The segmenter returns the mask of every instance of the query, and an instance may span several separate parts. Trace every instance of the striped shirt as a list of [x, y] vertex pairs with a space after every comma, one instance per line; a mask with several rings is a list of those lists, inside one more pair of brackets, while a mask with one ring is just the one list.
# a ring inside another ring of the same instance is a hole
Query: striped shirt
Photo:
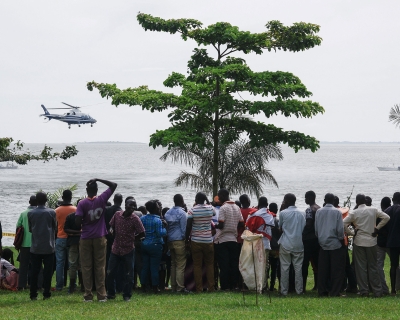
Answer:
[[202, 204], [198, 204], [191, 208], [188, 212], [188, 219], [193, 219], [192, 229], [191, 236], [191, 241], [195, 242], [204, 243], [212, 243], [213, 241], [211, 231], [211, 222], [212, 218], [215, 213], [214, 209], [212, 205]]
[[238, 233], [237, 229], [239, 221], [243, 222], [243, 218], [239, 207], [232, 201], [226, 201], [221, 207], [219, 213], [218, 221], [224, 223], [223, 229], [217, 229], [214, 241], [217, 244], [227, 242], [237, 242], [237, 233]]

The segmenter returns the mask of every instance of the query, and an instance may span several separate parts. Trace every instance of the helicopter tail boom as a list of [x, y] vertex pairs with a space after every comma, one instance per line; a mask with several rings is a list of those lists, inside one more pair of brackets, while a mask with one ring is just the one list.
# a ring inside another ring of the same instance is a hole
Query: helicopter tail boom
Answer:
[[45, 113], [45, 115], [49, 115], [50, 114], [43, 104], [41, 106], [43, 109]]

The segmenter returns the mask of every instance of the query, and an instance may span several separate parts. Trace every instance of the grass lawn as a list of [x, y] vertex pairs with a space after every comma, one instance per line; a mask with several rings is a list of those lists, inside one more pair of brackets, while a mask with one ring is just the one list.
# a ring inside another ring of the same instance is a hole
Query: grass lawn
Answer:
[[[290, 295], [286, 298], [280, 298], [275, 291], [271, 296], [272, 301], [270, 305], [268, 295], [259, 296], [259, 306], [255, 305], [255, 293], [245, 293], [246, 305], [243, 304], [243, 298], [241, 293], [227, 293], [223, 292], [185, 295], [168, 293], [157, 295], [134, 292], [131, 302], [124, 302], [119, 294], [116, 300], [112, 300], [105, 303], [84, 303], [82, 294], [78, 293], [68, 296], [65, 288], [63, 292], [53, 292], [50, 300], [43, 301], [40, 292], [37, 301], [29, 301], [29, 289], [22, 292], [14, 292], [0, 291], [0, 319], [76, 319], [80, 318], [91, 319], [210, 319], [350, 319], [400, 319], [399, 297], [369, 298], [362, 298], [350, 293], [346, 298], [318, 298], [315, 292], [308, 292], [303, 296]], [[311, 278], [309, 277], [308, 289], [312, 287]], [[387, 280], [389, 279], [386, 271]]]

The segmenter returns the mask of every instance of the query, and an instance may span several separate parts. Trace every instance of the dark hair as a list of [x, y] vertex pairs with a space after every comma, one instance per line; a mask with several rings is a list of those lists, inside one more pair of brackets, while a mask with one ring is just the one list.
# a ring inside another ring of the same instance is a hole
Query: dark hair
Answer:
[[87, 188], [88, 190], [97, 191], [98, 189], [98, 187], [97, 182], [94, 182], [90, 183], [88, 186], [87, 184]]
[[14, 265], [13, 253], [11, 249], [7, 248], [4, 248], [2, 252], [2, 258], [8, 261], [13, 265]]
[[266, 197], [260, 197], [258, 201], [258, 206], [259, 210], [261, 208], [268, 207], [268, 201]]
[[147, 210], [145, 206], [139, 206], [137, 210], [142, 212], [144, 216], [145, 215], [147, 214]]
[[161, 212], [163, 216], [167, 213], [166, 212], [171, 208], [167, 207], [165, 207], [161, 210], [163, 211]]
[[289, 193], [284, 196], [285, 205], [286, 204], [288, 206], [294, 206], [296, 202], [296, 196], [294, 194], [290, 193]]
[[359, 204], [365, 204], [366, 202], [366, 198], [364, 194], [357, 194], [356, 199], [356, 203]]
[[334, 206], [339, 206], [339, 202], [340, 202], [339, 198], [336, 196], [334, 196]]
[[400, 192], [395, 192], [393, 195], [393, 201], [396, 202], [400, 202]]
[[226, 189], [223, 188], [218, 191], [218, 196], [220, 195], [224, 197], [224, 198], [228, 198], [229, 200], [229, 191]]
[[36, 200], [38, 205], [45, 205], [47, 201], [47, 194], [43, 192], [38, 192], [36, 195]]
[[[120, 193], [116, 193], [114, 196], [113, 201], [115, 203], [121, 204], [123, 201], [123, 197]], [[126, 204], [126, 201], [125, 202]]]
[[69, 189], [65, 190], [64, 190], [62, 195], [62, 199], [65, 200], [71, 200], [72, 198], [72, 194], [71, 190], [67, 190]]
[[205, 193], [201, 192], [198, 192], [195, 197], [195, 200], [197, 204], [204, 204], [205, 201], [208, 204], [210, 204], [207, 197]]
[[387, 209], [387, 208], [391, 206], [391, 199], [388, 197], [384, 197], [383, 199], [382, 197], [381, 204], [381, 208]]
[[241, 206], [241, 202], [238, 200], [236, 200], [235, 203], [239, 208], [243, 207]]
[[276, 214], [278, 211], [278, 205], [275, 203], [270, 203], [269, 205], [269, 209], [268, 207], [269, 211], [270, 211]]
[[180, 194], [175, 194], [173, 198], [174, 203], [175, 205], [182, 204], [184, 203], [183, 196]]
[[335, 196], [331, 193], [327, 193], [324, 198], [325, 202], [326, 203], [330, 204], [334, 204], [334, 198]]
[[316, 197], [316, 195], [314, 191], [310, 190], [311, 191], [307, 191], [305, 195], [305, 197], [311, 199], [313, 201], [315, 201]]
[[247, 194], [242, 194], [239, 198], [239, 200], [243, 206], [243, 204], [249, 204], [250, 206], [250, 199], [248, 195]]
[[37, 206], [37, 202], [35, 194], [34, 196], [33, 194], [30, 198], [29, 202], [31, 206]]
[[156, 200], [151, 200], [147, 202], [146, 202], [145, 206], [147, 210], [150, 214], [155, 214], [159, 215], [160, 214], [158, 202], [157, 204]]

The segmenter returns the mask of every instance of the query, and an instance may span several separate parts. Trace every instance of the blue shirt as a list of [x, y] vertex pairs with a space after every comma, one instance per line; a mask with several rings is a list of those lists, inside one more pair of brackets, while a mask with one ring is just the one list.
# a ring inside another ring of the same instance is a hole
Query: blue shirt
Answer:
[[145, 238], [142, 243], [146, 245], [151, 244], [163, 244], [164, 242], [162, 237], [166, 236], [167, 233], [165, 228], [163, 227], [162, 222], [159, 216], [157, 215], [152, 214], [148, 214], [140, 218], [145, 229]]
[[302, 238], [302, 234], [306, 223], [305, 217], [305, 213], [301, 211], [295, 206], [291, 206], [286, 209], [280, 212], [279, 217], [279, 226], [283, 232], [278, 242], [285, 250], [293, 252], [303, 252], [304, 250]]
[[186, 212], [182, 208], [178, 206], [174, 206], [166, 212], [164, 217], [167, 223], [167, 242], [184, 240], [186, 231], [187, 217]]

